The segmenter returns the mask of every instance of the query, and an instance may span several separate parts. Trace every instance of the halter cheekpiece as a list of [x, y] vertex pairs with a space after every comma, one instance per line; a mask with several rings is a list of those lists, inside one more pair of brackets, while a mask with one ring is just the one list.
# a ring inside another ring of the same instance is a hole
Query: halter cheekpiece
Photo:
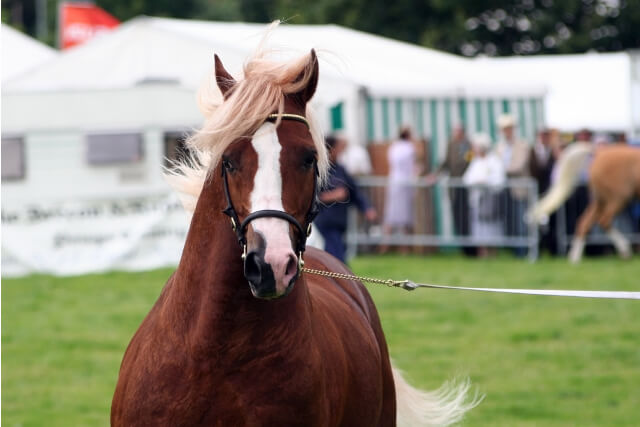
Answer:
[[[298, 265], [301, 270], [304, 264], [302, 256], [306, 248], [306, 241], [312, 230], [312, 222], [318, 213], [317, 196], [318, 190], [317, 185], [317, 178], [318, 174], [317, 165], [315, 166], [314, 181], [314, 195], [302, 225], [296, 218], [284, 211], [276, 210], [260, 210], [251, 213], [241, 222], [233, 204], [229, 190], [226, 168], [222, 165], [221, 167], [225, 197], [227, 202], [227, 206], [222, 212], [231, 218], [231, 226], [243, 251], [242, 258], [246, 258], [247, 250], [246, 231], [251, 221], [259, 218], [270, 217], [279, 218], [287, 221], [294, 226], [297, 232], [296, 251], [298, 258]], [[306, 118], [295, 114], [283, 113], [281, 114], [270, 114], [265, 121], [270, 122], [276, 122], [278, 119], [296, 121], [303, 123], [310, 127]]]

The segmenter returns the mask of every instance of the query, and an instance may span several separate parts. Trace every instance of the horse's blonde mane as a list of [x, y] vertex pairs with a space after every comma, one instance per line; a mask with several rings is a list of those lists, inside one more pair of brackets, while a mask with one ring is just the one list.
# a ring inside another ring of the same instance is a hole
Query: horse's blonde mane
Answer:
[[[264, 49], [265, 37], [256, 52], [243, 66], [243, 79], [237, 81], [226, 100], [218, 104], [209, 84], [205, 84], [199, 91], [200, 107], [205, 115], [204, 127], [188, 138], [186, 143], [192, 153], [188, 159], [174, 164], [165, 173], [165, 177], [171, 186], [180, 193], [184, 207], [189, 211], [193, 211], [206, 179], [212, 179], [210, 172], [216, 167], [223, 153], [231, 143], [241, 137], [250, 137], [265, 121], [268, 115], [275, 111], [284, 113], [284, 96], [300, 92], [308, 85], [312, 77], [314, 66], [310, 53], [290, 62], [278, 62], [268, 59], [268, 50]], [[326, 147], [311, 107], [307, 105], [305, 115], [310, 124], [310, 130], [318, 155], [319, 183], [325, 182], [329, 163]], [[276, 21], [269, 29], [279, 25]]]

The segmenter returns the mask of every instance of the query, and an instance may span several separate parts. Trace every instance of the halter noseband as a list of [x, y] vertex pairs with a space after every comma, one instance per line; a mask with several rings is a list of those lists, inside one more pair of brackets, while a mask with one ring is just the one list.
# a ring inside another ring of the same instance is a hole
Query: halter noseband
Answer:
[[[316, 164], [314, 176], [314, 194], [309, 208], [305, 217], [304, 225], [302, 224], [294, 217], [286, 212], [278, 210], [261, 210], [250, 213], [243, 221], [240, 221], [232, 201], [229, 190], [227, 176], [225, 166], [221, 165], [224, 190], [227, 203], [227, 207], [222, 212], [230, 217], [232, 228], [243, 251], [242, 258], [245, 259], [247, 254], [247, 248], [246, 233], [249, 223], [257, 218], [272, 217], [279, 218], [287, 221], [295, 227], [297, 232], [296, 252], [298, 255], [298, 266], [300, 270], [304, 264], [302, 256], [306, 248], [306, 241], [311, 232], [312, 226], [312, 222], [318, 213], [317, 198], [317, 177], [318, 173]], [[309, 127], [309, 123], [305, 117], [294, 114], [282, 113], [284, 114], [270, 114], [265, 121], [271, 122], [275, 122], [279, 119], [297, 121], [305, 124]]]

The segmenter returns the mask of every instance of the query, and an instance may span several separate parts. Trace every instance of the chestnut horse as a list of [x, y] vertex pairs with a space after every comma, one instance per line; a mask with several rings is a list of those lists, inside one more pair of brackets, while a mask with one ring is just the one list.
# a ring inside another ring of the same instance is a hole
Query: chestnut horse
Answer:
[[605, 230], [621, 257], [628, 259], [631, 255], [630, 243], [619, 230], [612, 226], [613, 218], [635, 197], [640, 199], [640, 149], [628, 145], [618, 144], [595, 147], [589, 143], [579, 142], [573, 144], [562, 153], [558, 166], [556, 181], [546, 194], [533, 208], [530, 213], [530, 219], [542, 223], [546, 222], [548, 218], [571, 194], [576, 184], [578, 175], [582, 171], [589, 156], [593, 154], [593, 160], [589, 169], [589, 187], [591, 195], [590, 203], [579, 218], [569, 254], [569, 260], [574, 263], [579, 262], [584, 249], [586, 236], [592, 227], [597, 223]]
[[325, 178], [328, 165], [326, 149], [307, 107], [318, 82], [318, 63], [314, 52], [290, 63], [271, 62], [259, 55], [245, 65], [243, 80], [235, 81], [216, 56], [214, 76], [225, 100], [209, 113], [203, 129], [188, 141], [198, 158], [181, 166], [181, 171], [170, 177], [181, 191], [190, 195], [197, 201], [180, 263], [129, 344], [123, 359], [111, 409], [112, 426], [341, 426], [394, 426], [398, 420], [419, 425], [445, 425], [458, 421], [472, 404], [465, 403], [466, 383], [428, 394], [411, 388], [392, 367], [377, 311], [365, 287], [359, 282], [303, 274], [301, 270], [303, 253], [307, 267], [349, 274], [349, 269], [328, 254], [313, 248], [305, 251], [305, 241], [315, 209], [317, 187]]

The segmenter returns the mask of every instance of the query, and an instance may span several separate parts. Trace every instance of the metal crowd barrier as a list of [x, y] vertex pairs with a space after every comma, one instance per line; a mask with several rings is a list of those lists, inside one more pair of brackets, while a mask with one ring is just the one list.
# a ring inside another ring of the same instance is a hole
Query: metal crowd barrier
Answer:
[[[578, 186], [568, 200], [556, 211], [555, 215], [551, 217], [551, 221], [555, 221], [555, 237], [558, 250], [561, 254], [566, 254], [570, 247], [575, 231], [579, 217], [584, 211], [590, 199], [589, 191], [587, 185], [583, 184]], [[619, 230], [631, 243], [640, 245], [640, 225], [632, 210], [635, 206], [629, 205], [616, 216], [613, 222], [613, 226]], [[612, 242], [603, 229], [596, 224], [591, 230], [585, 239], [587, 245], [610, 245]]]
[[[397, 232], [388, 235], [384, 233], [381, 225], [368, 224], [355, 209], [351, 209], [346, 239], [348, 255], [354, 255], [359, 252], [372, 251], [381, 246], [427, 247], [494, 247], [513, 248], [518, 255], [526, 256], [532, 261], [538, 258], [538, 226], [525, 224], [524, 214], [538, 199], [536, 182], [529, 178], [510, 179], [500, 187], [467, 186], [458, 178], [443, 178], [431, 186], [423, 176], [406, 183], [412, 189], [413, 199], [413, 223], [410, 235]], [[388, 187], [388, 177], [368, 176], [357, 179], [359, 187], [378, 212], [379, 224], [384, 224], [386, 192]], [[491, 223], [492, 227], [484, 227], [480, 236], [473, 229], [478, 229], [479, 210], [483, 210], [483, 224]], [[484, 200], [482, 209], [478, 207], [479, 193]], [[486, 200], [490, 200], [489, 205], [493, 205], [488, 210]]]

